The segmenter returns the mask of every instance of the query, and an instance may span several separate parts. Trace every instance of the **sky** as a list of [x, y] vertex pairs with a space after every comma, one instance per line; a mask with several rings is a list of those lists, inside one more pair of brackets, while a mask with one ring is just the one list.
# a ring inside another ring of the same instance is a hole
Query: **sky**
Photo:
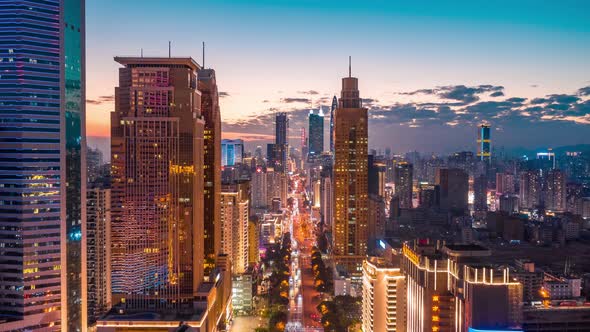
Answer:
[[202, 41], [206, 42], [206, 66], [216, 70], [225, 138], [244, 138], [249, 150], [273, 140], [273, 114], [278, 111], [289, 111], [292, 142], [298, 148], [300, 128], [306, 127], [309, 108], [329, 107], [333, 95], [339, 95], [341, 78], [348, 74], [348, 57], [352, 56], [352, 75], [359, 78], [360, 93], [369, 112], [369, 147], [380, 149], [390, 147], [396, 152], [416, 151], [440, 153], [475, 149], [476, 127], [483, 122], [491, 123], [493, 144], [496, 149], [541, 148], [590, 143], [590, 36], [590, 1], [469, 0], [375, 1], [304, 1], [110, 0], [87, 0], [87, 131], [90, 146], [108, 146], [109, 114], [113, 109], [114, 88], [117, 84], [119, 65], [112, 60], [114, 56], [139, 55], [142, 49], [145, 56], [168, 56], [168, 41], [172, 41], [172, 56], [191, 56], [202, 64]]

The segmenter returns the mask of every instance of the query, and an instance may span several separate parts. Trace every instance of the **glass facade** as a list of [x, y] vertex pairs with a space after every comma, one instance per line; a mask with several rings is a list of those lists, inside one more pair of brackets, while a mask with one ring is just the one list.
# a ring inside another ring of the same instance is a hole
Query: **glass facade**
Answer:
[[85, 168], [83, 148], [86, 144], [82, 129], [84, 106], [85, 101], [83, 97], [84, 47], [83, 43], [84, 29], [83, 25], [84, 9], [80, 0], [63, 0], [63, 35], [64, 101], [63, 106], [65, 113], [64, 123], [65, 133], [65, 154], [66, 226], [67, 283], [67, 313], [68, 331], [81, 331], [86, 324], [81, 314], [86, 311], [83, 307], [86, 301], [82, 297], [86, 286], [83, 269], [86, 265], [82, 263], [85, 234], [84, 224], [85, 218], [85, 203], [83, 199], [85, 195], [85, 181], [82, 181], [82, 172]]
[[225, 139], [221, 141], [221, 154], [222, 166], [232, 166], [239, 163], [242, 163], [243, 158], [244, 144], [242, 139], [233, 140]]
[[[81, 239], [82, 209], [81, 187], [83, 183], [81, 148], [85, 143], [81, 126], [84, 111], [83, 72], [83, 0], [45, 0], [41, 1], [4, 1], [0, 3], [0, 72], [0, 184], [0, 281], [0, 330], [59, 330], [63, 301], [63, 290], [69, 289], [62, 278], [62, 264], [65, 234], [62, 224], [67, 224], [68, 232], [79, 243]], [[77, 265], [79, 271], [81, 264], [78, 249]], [[66, 143], [60, 138], [65, 128]], [[76, 294], [80, 297], [79, 286]]]
[[319, 156], [323, 152], [324, 142], [324, 116], [320, 108], [318, 115], [310, 111], [309, 118], [309, 155]]

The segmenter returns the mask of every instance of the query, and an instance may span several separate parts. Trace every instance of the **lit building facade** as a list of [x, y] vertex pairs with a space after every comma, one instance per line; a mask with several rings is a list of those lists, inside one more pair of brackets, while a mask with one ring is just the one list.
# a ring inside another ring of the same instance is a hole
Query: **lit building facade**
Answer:
[[312, 109], [309, 114], [309, 143], [308, 148], [309, 158], [319, 156], [322, 154], [324, 146], [324, 115], [320, 107], [318, 114], [314, 114]]
[[221, 162], [222, 166], [234, 166], [235, 164], [242, 163], [244, 152], [244, 144], [243, 140], [239, 139], [234, 140], [226, 139], [221, 140]]
[[519, 201], [519, 207], [522, 209], [532, 209], [538, 207], [541, 203], [542, 182], [542, 178], [537, 170], [528, 170], [524, 171], [520, 174]]
[[0, 213], [0, 264], [3, 268], [0, 272], [0, 330], [86, 330], [86, 323], [86, 179], [85, 88], [85, 2], [80, 0], [34, 2], [17, 0], [2, 4], [0, 18], [4, 30], [1, 68], [3, 84], [0, 88], [0, 111], [5, 119], [0, 125], [0, 153], [2, 157], [0, 168], [0, 195], [4, 205]]
[[111, 292], [111, 194], [110, 189], [93, 188], [87, 190], [87, 274], [88, 292], [87, 290], [88, 325], [93, 326], [101, 315], [105, 314], [112, 306]]
[[259, 229], [257, 220], [250, 219], [248, 223], [248, 264], [253, 265], [258, 264], [260, 261], [259, 238], [260, 234], [259, 233]]
[[449, 245], [425, 243], [405, 243], [403, 249], [402, 270], [406, 278], [407, 302], [406, 313], [407, 331], [453, 331], [457, 332], [501, 330], [517, 331], [522, 322], [522, 284], [512, 278], [508, 267], [497, 267], [487, 263], [486, 259], [491, 253], [488, 249], [477, 245]]
[[267, 208], [267, 177], [265, 172], [262, 167], [257, 167], [255, 172], [252, 173], [251, 178], [252, 208]]
[[385, 332], [406, 331], [405, 320], [405, 307], [406, 301], [405, 278], [399, 267], [382, 259], [372, 257], [363, 262], [362, 297], [362, 332]]
[[266, 189], [267, 207], [272, 206], [273, 200], [279, 198], [281, 207], [285, 207], [287, 202], [288, 184], [288, 179], [286, 174], [282, 172], [278, 172], [272, 169], [267, 168], [266, 174], [266, 178], [267, 190]]
[[232, 305], [234, 313], [238, 315], [246, 315], [251, 314], [253, 307], [253, 279], [252, 274], [241, 274], [232, 276]]
[[183, 308], [192, 306], [194, 297], [203, 281], [204, 251], [203, 225], [203, 189], [204, 121], [201, 115], [201, 95], [197, 88], [197, 71], [201, 67], [191, 58], [116, 57], [115, 61], [124, 66], [119, 71], [119, 86], [115, 91], [115, 110], [111, 115], [112, 209], [112, 274], [113, 302], [123, 302], [128, 310], [173, 310], [179, 313]]
[[515, 185], [515, 178], [514, 174], [510, 173], [496, 173], [496, 196], [499, 196], [503, 194], [509, 195], [516, 194]]
[[556, 169], [552, 169], [547, 172], [545, 179], [544, 193], [543, 194], [545, 208], [554, 211], [566, 211], [566, 175], [563, 171]]
[[479, 160], [490, 163], [491, 159], [491, 137], [490, 126], [486, 124], [483, 124], [478, 127], [477, 148], [477, 156]]
[[249, 230], [248, 226], [249, 218], [249, 181], [228, 185], [223, 185], [223, 190], [221, 194], [221, 219], [222, 229], [221, 244], [222, 252], [230, 257], [233, 274], [241, 274], [245, 272], [248, 266], [249, 244]]
[[221, 223], [220, 218], [221, 168], [221, 118], [219, 102], [219, 95], [216, 80], [215, 70], [211, 69], [198, 69], [198, 89], [201, 93], [201, 113], [205, 121], [204, 134], [204, 162], [203, 166], [204, 184], [203, 194], [204, 198], [204, 256], [210, 260], [215, 259], [220, 252]]
[[333, 188], [332, 175], [331, 168], [321, 172], [320, 183], [320, 203], [322, 219], [324, 223], [327, 227], [331, 227], [333, 220]]
[[360, 272], [362, 262], [367, 252], [368, 228], [368, 110], [363, 108], [358, 88], [358, 78], [348, 76], [342, 79], [342, 89], [338, 107], [335, 111], [334, 132], [335, 155], [333, 172], [334, 182], [333, 208], [334, 212], [333, 233], [333, 254], [335, 262], [345, 266], [351, 271]]

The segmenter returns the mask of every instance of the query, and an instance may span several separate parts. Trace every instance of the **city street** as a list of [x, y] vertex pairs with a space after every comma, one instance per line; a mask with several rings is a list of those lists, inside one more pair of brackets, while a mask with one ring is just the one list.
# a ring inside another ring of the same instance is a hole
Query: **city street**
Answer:
[[296, 267], [294, 274], [297, 274], [296, 281], [297, 288], [301, 296], [294, 297], [291, 301], [290, 308], [293, 326], [303, 326], [305, 331], [324, 331], [320, 320], [321, 316], [318, 312], [316, 308], [320, 301], [320, 295], [316, 290], [314, 286], [314, 277], [311, 268], [311, 249], [315, 244], [314, 226], [310, 217], [310, 212], [308, 208], [304, 206], [304, 198], [305, 190], [303, 184], [298, 180], [293, 182], [295, 189], [290, 195], [293, 199], [291, 218], [293, 245], [297, 247], [292, 251], [297, 254], [292, 257]]

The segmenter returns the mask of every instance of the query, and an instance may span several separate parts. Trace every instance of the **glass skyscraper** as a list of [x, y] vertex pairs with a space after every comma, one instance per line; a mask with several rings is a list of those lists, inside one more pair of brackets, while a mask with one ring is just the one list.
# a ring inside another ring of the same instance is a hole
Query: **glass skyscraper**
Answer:
[[85, 318], [85, 244], [85, 155], [83, 149], [86, 145], [84, 126], [85, 99], [84, 82], [85, 59], [84, 52], [84, 0], [66, 0], [22, 1], [0, 2], [0, 24], [3, 28], [0, 52], [0, 168], [0, 324], [0, 330], [85, 330]]
[[226, 139], [221, 140], [221, 162], [222, 166], [232, 166], [238, 163], [242, 163], [244, 151], [244, 144], [243, 140], [239, 139], [234, 140]]
[[276, 113], [275, 132], [275, 161], [274, 166], [276, 171], [283, 173], [286, 173], [287, 167], [288, 145], [288, 133], [289, 123], [287, 113], [283, 112]]
[[314, 114], [313, 111], [310, 111], [309, 116], [309, 154], [315, 156], [319, 156], [323, 152], [324, 142], [324, 115], [320, 107], [318, 114]]
[[477, 156], [481, 161], [485, 161], [489, 162], [491, 159], [491, 142], [490, 125], [482, 124], [478, 129], [478, 136], [477, 141], [478, 145]]

